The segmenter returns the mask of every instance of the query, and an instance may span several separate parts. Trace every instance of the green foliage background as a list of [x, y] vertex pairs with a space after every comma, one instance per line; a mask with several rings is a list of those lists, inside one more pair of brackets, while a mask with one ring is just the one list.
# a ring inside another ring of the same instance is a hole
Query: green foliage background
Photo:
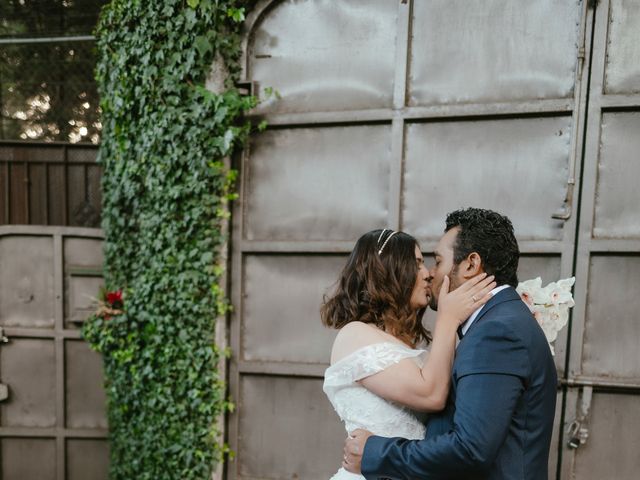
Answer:
[[236, 0], [165, 0], [161, 1], [115, 0], [104, 8], [97, 29], [97, 80], [101, 100], [103, 133], [98, 159], [103, 167], [103, 226], [105, 233], [105, 283], [108, 290], [124, 289], [124, 314], [106, 319], [95, 316], [85, 323], [84, 336], [104, 357], [111, 453], [110, 479], [207, 479], [226, 452], [215, 425], [218, 417], [232, 405], [225, 400], [225, 386], [216, 369], [224, 354], [214, 344], [215, 318], [227, 313], [228, 305], [218, 284], [224, 269], [218, 253], [225, 241], [220, 228], [229, 216], [226, 204], [232, 196], [234, 173], [226, 168], [223, 159], [245, 140], [250, 127], [237, 121], [254, 103], [254, 99], [240, 96], [232, 87], [219, 96], [204, 89], [205, 80], [217, 55], [223, 59], [234, 78], [240, 53], [239, 26], [245, 11]]

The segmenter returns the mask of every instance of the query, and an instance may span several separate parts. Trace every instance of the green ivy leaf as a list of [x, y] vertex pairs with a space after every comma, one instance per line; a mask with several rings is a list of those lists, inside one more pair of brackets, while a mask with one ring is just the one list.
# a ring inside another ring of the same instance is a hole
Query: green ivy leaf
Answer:
[[234, 22], [239, 23], [244, 21], [245, 19], [245, 9], [246, 8], [243, 7], [239, 8], [228, 8], [227, 11], [227, 16], [231, 18]]
[[197, 37], [196, 38], [194, 44], [196, 48], [201, 56], [205, 56], [209, 52], [212, 50], [212, 46], [209, 40], [206, 36], [202, 35]]

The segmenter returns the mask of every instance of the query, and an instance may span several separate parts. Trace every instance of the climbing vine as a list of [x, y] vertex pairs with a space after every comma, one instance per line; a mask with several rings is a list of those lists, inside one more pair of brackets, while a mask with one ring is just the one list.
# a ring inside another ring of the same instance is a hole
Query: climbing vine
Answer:
[[[242, 96], [234, 87], [240, 53], [239, 29], [246, 10], [239, 0], [165, 0], [161, 1], [113, 0], [103, 9], [97, 30], [97, 79], [101, 101], [103, 132], [98, 159], [103, 168], [104, 277], [107, 291], [96, 313], [84, 324], [83, 335], [104, 359], [111, 455], [110, 474], [111, 480], [207, 479], [228, 450], [223, 443], [215, 422], [232, 404], [226, 400], [224, 380], [217, 369], [225, 354], [214, 343], [215, 318], [225, 315], [229, 307], [219, 283], [224, 271], [220, 252], [226, 241], [223, 226], [228, 218], [227, 202], [233, 198], [234, 172], [225, 166], [225, 159], [246, 140], [250, 126], [241, 120], [243, 113], [255, 105], [255, 98]], [[204, 87], [213, 65], [225, 65], [226, 90], [215, 94]]]

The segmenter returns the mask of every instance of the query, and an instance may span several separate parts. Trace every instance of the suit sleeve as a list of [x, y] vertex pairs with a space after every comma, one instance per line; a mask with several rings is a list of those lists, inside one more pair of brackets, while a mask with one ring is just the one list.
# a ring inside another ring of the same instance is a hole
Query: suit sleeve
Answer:
[[474, 332], [474, 339], [461, 348], [454, 377], [457, 386], [454, 418], [452, 430], [445, 434], [425, 440], [409, 440], [398, 438], [370, 437], [365, 446], [362, 462], [362, 473], [369, 480], [382, 478], [403, 479], [422, 478], [427, 479], [466, 478], [483, 475], [491, 468], [506, 437], [510, 426], [512, 415], [525, 388], [527, 373], [528, 358], [526, 350], [506, 327], [488, 322]]

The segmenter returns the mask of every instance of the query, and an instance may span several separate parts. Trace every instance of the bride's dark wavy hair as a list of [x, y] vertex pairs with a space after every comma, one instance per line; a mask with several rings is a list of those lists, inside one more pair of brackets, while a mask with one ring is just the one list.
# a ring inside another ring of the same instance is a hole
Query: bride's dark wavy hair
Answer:
[[430, 332], [421, 324], [425, 309], [414, 311], [409, 304], [417, 278], [418, 266], [415, 257], [415, 248], [418, 244], [415, 238], [403, 232], [397, 232], [390, 237], [393, 231], [377, 229], [369, 232], [360, 237], [339, 277], [335, 291], [330, 295], [324, 295], [320, 312], [323, 325], [339, 329], [354, 320], [372, 324], [415, 347], [420, 342], [430, 343], [432, 338]]

